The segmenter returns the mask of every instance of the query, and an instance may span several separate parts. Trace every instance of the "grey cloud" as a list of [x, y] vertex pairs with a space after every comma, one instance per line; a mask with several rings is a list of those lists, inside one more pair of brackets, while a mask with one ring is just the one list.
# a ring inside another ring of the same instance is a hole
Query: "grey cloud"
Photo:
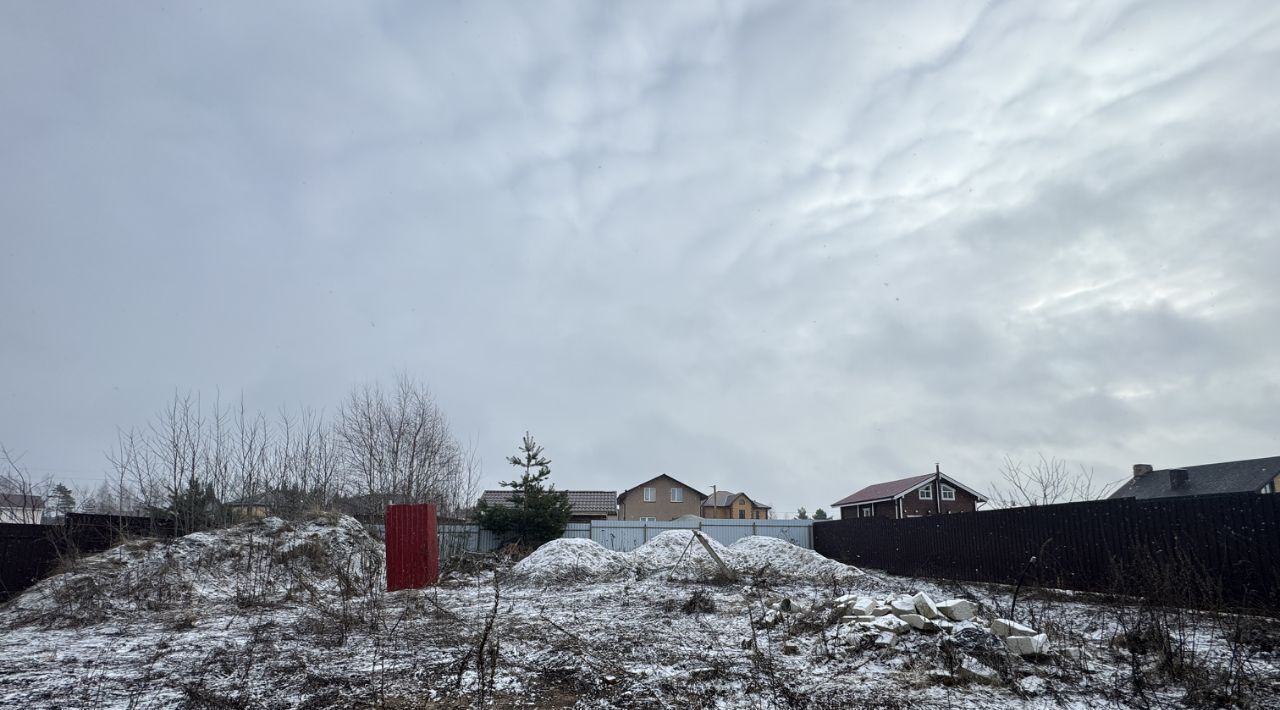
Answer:
[[764, 3], [719, 5], [455, 4], [317, 7], [239, 5], [98, 10], [43, 3], [0, 10], [0, 323], [0, 441], [26, 452], [32, 468], [89, 480], [100, 473], [116, 427], [139, 424], [176, 389], [245, 397], [250, 407], [334, 406], [349, 386], [404, 369], [430, 383], [461, 434], [479, 441], [490, 485], [506, 476], [500, 460], [529, 428], [548, 446], [564, 485], [623, 488], [653, 470], [748, 490], [783, 510], [824, 505], [874, 480], [926, 470], [933, 462], [984, 488], [1003, 456], [1057, 455], [1117, 477], [1134, 460], [1173, 464], [1275, 454], [1277, 284], [1280, 141], [1271, 126], [1279, 101], [1269, 87], [1280, 41], [1280, 12], [1270, 4], [1124, 3], [1094, 9], [1008, 3], [923, 3], [906, 7]]

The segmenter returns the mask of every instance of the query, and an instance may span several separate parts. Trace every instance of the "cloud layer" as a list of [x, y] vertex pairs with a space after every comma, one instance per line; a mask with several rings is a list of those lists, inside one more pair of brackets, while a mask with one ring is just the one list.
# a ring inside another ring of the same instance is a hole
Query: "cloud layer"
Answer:
[[774, 3], [350, 5], [337, 8], [231, 3], [161, 9], [13, 3], [0, 11], [0, 441], [26, 453], [32, 471], [88, 481], [100, 475], [117, 426], [139, 425], [177, 389], [242, 394], [253, 407], [333, 406], [351, 385], [406, 370], [430, 384], [461, 434], [479, 441], [490, 485], [507, 476], [500, 460], [529, 428], [549, 449], [561, 487], [625, 488], [661, 471], [698, 486], [743, 489], [784, 511], [821, 506], [874, 481], [943, 468], [978, 488], [995, 480], [1001, 456], [1053, 455], [1095, 467], [1100, 478], [1118, 479], [1134, 461], [1170, 466], [1280, 453], [1280, 279], [1280, 95], [1271, 88], [1280, 59], [1280, 7], [1273, 3], [1149, 3], [942, 3], [905, 6]]

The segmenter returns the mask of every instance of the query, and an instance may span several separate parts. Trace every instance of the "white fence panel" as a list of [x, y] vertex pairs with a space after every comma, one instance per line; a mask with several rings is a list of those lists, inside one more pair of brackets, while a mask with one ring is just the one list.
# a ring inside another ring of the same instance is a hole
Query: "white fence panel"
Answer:
[[[667, 530], [700, 529], [709, 537], [727, 546], [744, 537], [754, 535], [776, 537], [806, 549], [812, 549], [812, 522], [799, 520], [705, 520], [655, 522], [651, 521], [600, 521], [567, 524], [563, 537], [591, 539], [609, 549], [625, 552], [632, 551]], [[498, 544], [494, 534], [475, 523], [455, 524], [438, 525], [439, 544], [442, 557], [454, 557], [465, 552], [484, 553], [497, 549]], [[380, 536], [384, 526], [368, 525], [369, 531]]]
[[562, 538], [582, 538], [591, 539], [591, 522], [582, 522], [580, 523], [570, 523], [566, 524], [566, 528]]

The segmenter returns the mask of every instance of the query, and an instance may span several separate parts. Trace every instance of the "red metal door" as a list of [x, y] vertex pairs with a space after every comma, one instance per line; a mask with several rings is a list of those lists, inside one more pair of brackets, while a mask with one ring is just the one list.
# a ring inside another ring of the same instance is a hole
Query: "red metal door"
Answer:
[[436, 506], [432, 504], [388, 505], [385, 510], [385, 538], [387, 591], [420, 588], [437, 583], [439, 570], [439, 547], [437, 533]]

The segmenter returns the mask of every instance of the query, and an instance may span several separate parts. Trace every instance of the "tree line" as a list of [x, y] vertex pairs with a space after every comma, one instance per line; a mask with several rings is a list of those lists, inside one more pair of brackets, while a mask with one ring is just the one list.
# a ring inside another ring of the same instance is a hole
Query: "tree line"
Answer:
[[47, 497], [50, 510], [129, 514], [161, 514], [174, 518], [181, 529], [192, 530], [224, 523], [236, 515], [236, 508], [260, 505], [278, 513], [365, 507], [374, 511], [391, 502], [437, 502], [443, 515], [457, 515], [472, 506], [479, 487], [480, 467], [474, 448], [455, 435], [447, 418], [425, 385], [402, 373], [388, 388], [376, 382], [354, 387], [330, 417], [309, 408], [268, 414], [246, 410], [243, 401], [226, 406], [217, 397], [209, 404], [198, 394], [177, 395], [145, 424], [120, 431], [108, 456], [109, 473], [98, 488], [73, 492], [50, 477], [35, 479], [6, 453], [9, 480], [19, 481], [22, 492]]

